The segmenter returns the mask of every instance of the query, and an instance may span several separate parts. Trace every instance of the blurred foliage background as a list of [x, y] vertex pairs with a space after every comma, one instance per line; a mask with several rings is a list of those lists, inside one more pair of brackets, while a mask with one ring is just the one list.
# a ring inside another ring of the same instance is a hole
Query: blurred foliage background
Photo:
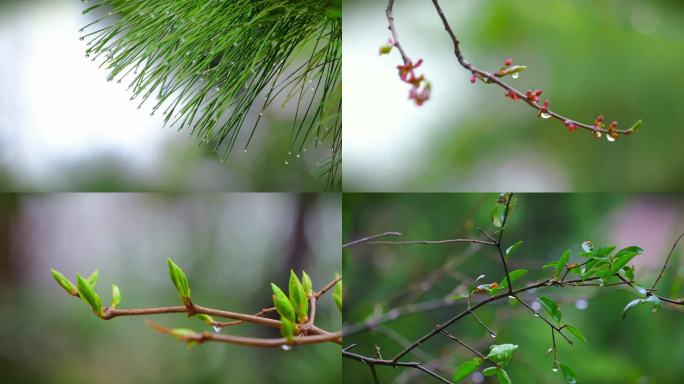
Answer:
[[521, 90], [543, 88], [553, 110], [576, 120], [591, 123], [599, 113], [609, 121], [618, 120], [621, 128], [628, 128], [635, 121], [643, 118], [643, 128], [638, 134], [613, 143], [592, 138], [588, 132], [568, 132], [560, 122], [539, 119], [529, 107], [505, 98], [502, 88], [469, 83], [470, 74], [456, 63], [451, 42], [430, 2], [396, 1], [394, 13], [401, 43], [411, 58], [426, 60], [419, 70], [433, 85], [433, 98], [420, 108], [407, 100], [408, 86], [399, 80], [395, 66], [401, 62], [397, 51], [380, 58], [378, 48], [390, 37], [384, 12], [387, 1], [345, 0], [343, 26], [344, 93], [345, 191], [473, 191], [505, 189], [527, 191], [680, 191], [684, 185], [684, 154], [678, 148], [684, 140], [684, 111], [679, 107], [684, 78], [679, 75], [684, 49], [684, 2], [677, 0], [608, 0], [604, 1], [532, 0], [441, 1], [442, 6], [457, 36], [466, 59], [482, 70], [496, 71], [507, 56], [529, 68], [511, 84]]
[[[123, 299], [121, 308], [133, 308], [178, 305], [178, 296], [168, 277], [166, 258], [171, 257], [186, 271], [194, 299], [200, 305], [248, 313], [272, 306], [270, 281], [286, 288], [290, 269], [308, 271], [317, 290], [331, 280], [340, 269], [341, 205], [337, 195], [244, 194], [191, 195], [127, 194], [5, 195], [0, 197], [0, 368], [4, 381], [16, 383], [188, 383], [337, 383], [340, 376], [340, 347], [335, 344], [322, 344], [285, 351], [209, 343], [189, 348], [174, 338], [160, 334], [145, 325], [144, 319], [148, 318], [166, 326], [208, 330], [206, 324], [181, 314], [118, 318], [108, 321], [98, 320], [83, 302], [65, 294], [50, 275], [50, 268], [56, 268], [72, 279], [78, 273], [87, 275], [99, 267], [100, 277], [97, 288], [105, 303], [109, 303], [112, 282], [120, 286]], [[320, 327], [339, 330], [341, 319], [331, 297], [322, 298], [317, 317]], [[222, 332], [260, 337], [277, 337], [277, 331], [250, 325], [241, 325]]]
[[[464, 292], [466, 285], [483, 273], [483, 284], [501, 280], [504, 276], [497, 253], [492, 248], [466, 244], [432, 245], [378, 245], [367, 244], [345, 248], [343, 255], [345, 287], [344, 327], [348, 330], [367, 321], [393, 317], [392, 309], [412, 305], [436, 305], [437, 309], [399, 318], [344, 338], [344, 346], [359, 343], [352, 351], [371, 356], [375, 354], [374, 345], [378, 345], [384, 357], [389, 358], [402, 350], [400, 344], [416, 339], [464, 309], [465, 302], [447, 299]], [[505, 248], [519, 240], [525, 241], [511, 258], [509, 269], [525, 268], [530, 272], [513, 286], [519, 286], [548, 277], [550, 272], [541, 265], [557, 260], [566, 249], [572, 250], [571, 262], [577, 260], [582, 240], [592, 240], [596, 246], [611, 244], [621, 247], [639, 245], [646, 251], [634, 260], [637, 282], [648, 286], [652, 283], [678, 235], [684, 232], [684, 199], [681, 195], [575, 194], [517, 194], [503, 241]], [[679, 383], [684, 372], [684, 307], [668, 307], [655, 314], [645, 307], [637, 308], [622, 321], [622, 308], [637, 295], [634, 290], [620, 287], [549, 287], [521, 295], [522, 299], [531, 304], [539, 294], [550, 297], [559, 303], [564, 321], [579, 328], [586, 336], [588, 343], [575, 342], [574, 347], [558, 339], [558, 359], [576, 370], [579, 383]], [[437, 240], [455, 238], [482, 238], [476, 228], [494, 232], [489, 215], [498, 197], [494, 194], [346, 194], [343, 198], [343, 226], [344, 242], [387, 231], [397, 231], [403, 234], [400, 238], [390, 237], [386, 240]], [[519, 305], [501, 301], [476, 310], [477, 315], [498, 334], [495, 340], [470, 316], [449, 327], [448, 331], [484, 353], [491, 344], [511, 343], [520, 345], [507, 369], [514, 383], [564, 383], [561, 373], [552, 373], [552, 357], [544, 356], [551, 343], [548, 326]], [[451, 379], [456, 365], [474, 356], [449, 339], [437, 336], [424, 343], [415, 354], [406, 355], [405, 361], [426, 361], [428, 366]], [[672, 297], [683, 297], [684, 270], [682, 260], [684, 248], [680, 246], [673, 255], [671, 265], [659, 287], [660, 294]], [[382, 383], [431, 383], [435, 380], [415, 370], [377, 367]], [[353, 360], [343, 359], [343, 381], [347, 383], [372, 383], [369, 367]], [[463, 382], [497, 382], [478, 373]]]
[[[319, 177], [319, 172], [328, 154], [324, 147], [310, 148], [298, 158], [288, 157], [288, 145], [296, 107], [289, 104], [283, 108], [277, 103], [265, 113], [246, 153], [239, 147], [224, 164], [213, 151], [213, 142], [201, 144], [187, 132], [163, 128], [163, 117], [160, 112], [151, 117], [152, 103], [137, 109], [140, 100], [130, 101], [131, 92], [127, 90], [128, 82], [107, 82], [108, 71], [85, 57], [86, 41], [79, 41], [79, 29], [94, 21], [95, 16], [80, 14], [88, 6], [77, 0], [39, 0], [30, 2], [14, 1], [0, 1], [0, 191], [276, 191], [317, 192], [325, 189], [325, 178]], [[244, 143], [249, 133], [246, 129], [237, 142]], [[257, 115], [245, 122], [251, 128]], [[300, 57], [307, 56], [304, 49]]]

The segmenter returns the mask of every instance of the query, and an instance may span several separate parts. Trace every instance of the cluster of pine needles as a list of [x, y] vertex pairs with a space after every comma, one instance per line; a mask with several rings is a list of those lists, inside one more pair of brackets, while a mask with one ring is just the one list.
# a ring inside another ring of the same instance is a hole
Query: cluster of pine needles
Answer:
[[94, 20], [82, 29], [82, 39], [87, 41], [86, 57], [103, 60], [101, 66], [109, 71], [108, 80], [130, 82], [131, 100], [140, 100], [140, 107], [149, 101], [153, 104], [152, 113], [162, 110], [165, 125], [187, 130], [204, 142], [212, 144], [222, 160], [226, 159], [237, 144], [246, 152], [265, 111], [276, 103], [282, 108], [288, 103], [294, 106], [295, 116], [284, 162], [288, 163], [289, 156], [298, 157], [308, 149], [324, 147], [328, 153], [318, 172], [329, 188], [341, 184], [341, 0], [99, 0], [93, 1], [83, 0], [88, 6], [82, 13], [94, 15]]

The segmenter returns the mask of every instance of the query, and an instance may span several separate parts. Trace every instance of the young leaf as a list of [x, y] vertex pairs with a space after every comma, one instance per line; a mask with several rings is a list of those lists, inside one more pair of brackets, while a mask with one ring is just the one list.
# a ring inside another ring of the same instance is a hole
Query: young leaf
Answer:
[[586, 342], [586, 338], [585, 337], [581, 331], [575, 327], [568, 325], [564, 327], [566, 329], [572, 334], [579, 340], [583, 342]]
[[562, 317], [560, 310], [557, 305], [552, 299], [543, 296], [539, 296], [538, 299], [542, 306], [545, 310], [555, 321], [560, 322]]
[[624, 248], [617, 252], [615, 256], [613, 265], [611, 269], [611, 275], [619, 272], [631, 259], [640, 254], [644, 252], [641, 248], [634, 246]]
[[457, 383], [465, 378], [477, 369], [477, 367], [481, 364], [482, 360], [477, 357], [470, 360], [468, 360], [460, 364], [456, 369], [453, 379], [454, 383]]
[[194, 330], [183, 328], [176, 328], [170, 330], [169, 333], [174, 336], [181, 340], [186, 340], [190, 338], [193, 338], [197, 336], [197, 334]]
[[500, 204], [496, 204], [491, 213], [491, 217], [492, 223], [495, 226], [501, 228], [505, 220], [505, 206]]
[[[518, 280], [527, 274], [528, 271], [525, 269], [518, 269], [510, 272], [509, 271], [509, 276], [511, 283], [511, 284]], [[498, 287], [497, 290], [498, 291], [508, 287], [508, 282], [506, 277], [504, 277]]]
[[307, 315], [308, 313], [308, 299], [304, 293], [304, 289], [301, 282], [292, 269], [291, 271], [289, 281], [289, 299], [295, 310], [296, 316], [300, 323], [308, 321]]
[[651, 304], [654, 312], [658, 310], [661, 305], [661, 301], [657, 296], [651, 295], [644, 299], [637, 299], [632, 301], [627, 304], [623, 310], [623, 319], [625, 319], [628, 311], [630, 311], [634, 307], [640, 304], [647, 303]]
[[506, 251], [506, 256], [509, 257], [510, 257], [513, 252], [522, 245], [524, 241], [521, 240], [508, 247]]
[[88, 283], [92, 286], [93, 290], [96, 286], [96, 284], [99, 277], [99, 272], [97, 268], [87, 279]]
[[503, 368], [499, 368], [496, 373], [496, 376], [500, 384], [512, 384], [510, 378], [507, 373]]
[[63, 289], [69, 294], [73, 296], [78, 295], [78, 291], [72, 282], [62, 274], [55, 269], [51, 269], [52, 276]]
[[112, 301], [110, 307], [113, 308], [117, 308], [119, 305], [121, 301], [121, 294], [118, 286], [113, 284], [112, 287]]
[[302, 271], [302, 284], [304, 291], [305, 294], [308, 298], [313, 292], [313, 286], [312, 282], [310, 278], [306, 273], [305, 271]]
[[503, 366], [507, 365], [511, 358], [513, 353], [518, 347], [518, 345], [510, 344], [503, 344], [499, 345], [491, 345], [489, 355], [488, 353], [487, 358], [492, 360], [498, 363]]
[[282, 290], [278, 286], [271, 282], [271, 286], [274, 294], [273, 295], [274, 306], [281, 317], [281, 322], [283, 318], [286, 319], [293, 323], [295, 322], [295, 313], [292, 304]]
[[281, 335], [286, 339], [288, 343], [292, 342], [294, 334], [295, 326], [295, 324], [288, 319], [286, 318], [281, 318], [281, 329], [280, 327]]
[[561, 256], [556, 265], [556, 278], [560, 279], [564, 269], [569, 259], [570, 255], [570, 251], [566, 250]]
[[561, 371], [561, 372], [568, 383], [569, 384], [576, 384], [577, 382], [576, 375], [574, 371], [573, 371], [571, 367], [563, 363], [559, 363], [559, 367]]
[[169, 275], [172, 282], [176, 288], [180, 297], [182, 298], [184, 302], [190, 297], [190, 290], [188, 282], [185, 274], [180, 267], [173, 262], [170, 258], [167, 258], [167, 262], [169, 271]]
[[103, 316], [103, 311], [100, 297], [96, 293], [86, 279], [77, 274], [77, 286], [78, 292], [82, 300], [89, 305], [90, 305], [94, 313], [99, 316]]
[[343, 291], [342, 284], [342, 280], [340, 280], [336, 285], [334, 289], [333, 296], [334, 300], [339, 312], [342, 313], [342, 297]]
[[195, 314], [194, 317], [210, 326], [213, 326], [214, 324], [214, 320], [211, 316], [204, 314]]
[[495, 375], [498, 369], [496, 366], [492, 366], [494, 367], [490, 367], [483, 369], [482, 374], [485, 376], [490, 376]]

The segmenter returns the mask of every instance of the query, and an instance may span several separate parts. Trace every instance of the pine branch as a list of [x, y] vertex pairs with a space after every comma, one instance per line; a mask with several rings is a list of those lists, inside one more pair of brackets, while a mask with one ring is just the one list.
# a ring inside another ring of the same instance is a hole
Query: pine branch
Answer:
[[95, 61], [102, 58], [100, 66], [109, 70], [108, 80], [127, 81], [133, 94], [130, 100], [139, 99], [139, 109], [147, 102], [152, 104], [152, 115], [162, 109], [165, 125], [188, 131], [205, 143], [210, 143], [224, 162], [237, 144], [246, 152], [265, 112], [275, 105], [295, 104], [295, 114], [284, 160], [285, 166], [309, 149], [328, 146], [328, 153], [320, 171], [329, 189], [340, 185], [341, 137], [341, 2], [337, 0], [298, 1], [256, 0], [102, 0], [93, 2], [83, 13], [100, 15], [97, 19], [82, 29], [82, 40], [87, 40], [86, 56]]

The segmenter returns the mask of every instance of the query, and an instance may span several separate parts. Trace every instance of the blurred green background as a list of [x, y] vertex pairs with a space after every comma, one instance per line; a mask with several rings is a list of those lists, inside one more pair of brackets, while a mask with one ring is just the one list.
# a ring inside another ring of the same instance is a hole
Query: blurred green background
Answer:
[[[190, 282], [194, 301], [201, 305], [252, 314], [264, 307], [272, 306], [270, 281], [286, 287], [290, 268], [308, 271], [317, 290], [331, 280], [340, 269], [341, 204], [338, 195], [251, 194], [182, 195], [140, 194], [88, 194], [10, 195], [0, 195], [0, 367], [4, 382], [25, 383], [337, 383], [340, 376], [340, 346], [332, 343], [296, 348], [286, 352], [278, 349], [261, 349], [209, 342], [189, 349], [173, 337], [160, 334], [145, 325], [144, 319], [151, 319], [165, 326], [209, 330], [206, 324], [181, 314], [118, 318], [107, 321], [98, 320], [83, 302], [67, 295], [52, 278], [49, 268], [55, 268], [73, 279], [76, 273], [88, 275], [97, 267], [101, 273], [97, 288], [105, 303], [109, 303], [111, 283], [119, 284], [122, 295], [122, 308], [133, 308], [179, 305], [179, 298], [169, 279], [165, 259], [169, 256], [184, 269]], [[340, 330], [341, 319], [331, 297], [325, 296], [318, 307], [317, 323], [325, 329]], [[227, 329], [223, 333], [278, 338], [277, 331], [247, 324]]]
[[387, 1], [345, 0], [343, 45], [345, 114], [344, 137], [345, 148], [344, 189], [350, 191], [475, 191], [490, 190], [611, 192], [616, 191], [680, 191], [684, 185], [684, 154], [679, 148], [684, 141], [684, 111], [681, 107], [684, 78], [680, 75], [684, 49], [684, 2], [677, 0], [609, 0], [441, 1], [442, 7], [460, 41], [464, 57], [480, 69], [496, 71], [506, 57], [513, 57], [514, 63], [528, 65], [528, 70], [509, 83], [521, 90], [543, 88], [553, 111], [590, 124], [599, 113], [627, 128], [638, 119], [643, 119], [643, 128], [638, 134], [613, 143], [592, 138], [588, 132], [579, 130], [571, 133], [559, 122], [539, 119], [529, 107], [505, 98], [501, 87], [469, 84], [470, 74], [457, 63], [450, 40], [430, 2], [396, 1], [394, 14], [400, 41], [410, 58], [426, 60], [419, 70], [433, 85], [433, 98], [420, 108], [407, 100], [408, 86], [399, 80], [395, 66], [401, 62], [397, 52], [378, 57], [378, 47], [390, 37], [384, 12]]
[[[359, 344], [351, 351], [372, 356], [377, 344], [386, 359], [402, 350], [400, 344], [417, 339], [435, 326], [463, 310], [466, 303], [447, 299], [464, 291], [468, 283], [481, 274], [485, 274], [484, 283], [501, 280], [504, 275], [496, 251], [485, 246], [462, 244], [438, 245], [393, 245], [367, 244], [345, 248], [343, 255], [345, 286], [344, 328], [357, 330], [355, 334], [345, 336], [344, 345]], [[641, 246], [646, 252], [634, 259], [637, 283], [651, 285], [678, 234], [684, 232], [684, 197], [680, 195], [536, 194], [517, 194], [503, 241], [505, 247], [519, 240], [525, 241], [510, 260], [510, 270], [524, 268], [530, 270], [517, 286], [549, 277], [549, 270], [540, 266], [556, 259], [568, 248], [573, 252], [571, 261], [578, 260], [581, 241], [592, 240], [596, 245]], [[550, 287], [524, 293], [521, 298], [531, 304], [541, 294], [558, 301], [565, 322], [582, 330], [589, 342], [572, 345], [558, 339], [558, 359], [574, 368], [580, 383], [679, 383], [684, 373], [684, 307], [668, 307], [653, 315], [647, 307], [635, 308], [623, 322], [622, 308], [637, 295], [633, 290], [621, 287]], [[477, 227], [493, 232], [489, 216], [498, 195], [492, 194], [346, 194], [343, 198], [343, 226], [344, 242], [387, 231], [401, 231], [402, 237], [386, 240], [435, 240], [466, 237], [480, 238]], [[448, 331], [484, 353], [491, 344], [513, 343], [519, 346], [507, 371], [514, 383], [564, 383], [561, 373], [552, 373], [552, 357], [544, 356], [551, 343], [548, 326], [519, 305], [500, 300], [475, 312], [498, 336], [494, 339], [470, 316], [448, 327]], [[457, 364], [474, 356], [451, 340], [437, 336], [424, 343], [415, 354], [406, 355], [404, 361], [420, 361], [450, 379]], [[659, 286], [661, 296], [684, 297], [682, 259], [684, 248], [680, 246], [673, 255], [670, 268]], [[431, 383], [436, 381], [416, 370], [377, 367], [382, 383]], [[357, 325], [382, 318], [393, 318], [393, 308], [404, 308], [410, 304], [436, 306], [434, 310], [398, 318], [365, 331]], [[368, 367], [353, 360], [343, 359], [344, 383], [372, 383], [372, 377]], [[493, 383], [497, 381], [477, 373], [463, 381]]]
[[140, 100], [130, 101], [129, 82], [107, 82], [108, 71], [85, 57], [86, 41], [81, 41], [79, 29], [94, 21], [95, 14], [84, 15], [80, 13], [88, 6], [77, 0], [36, 0], [32, 1], [0, 1], [0, 191], [199, 191], [274, 191], [317, 192], [326, 189], [325, 180], [318, 175], [329, 152], [325, 145], [310, 149], [299, 158], [287, 155], [295, 107], [280, 108], [279, 103], [265, 112], [247, 152], [242, 150], [258, 112], [244, 122], [248, 127], [238, 139], [236, 151], [223, 163], [213, 151], [214, 142], [201, 143], [186, 130], [179, 132], [172, 128], [163, 129], [163, 117], [161, 113], [151, 116], [152, 105], [148, 103], [137, 109]]

